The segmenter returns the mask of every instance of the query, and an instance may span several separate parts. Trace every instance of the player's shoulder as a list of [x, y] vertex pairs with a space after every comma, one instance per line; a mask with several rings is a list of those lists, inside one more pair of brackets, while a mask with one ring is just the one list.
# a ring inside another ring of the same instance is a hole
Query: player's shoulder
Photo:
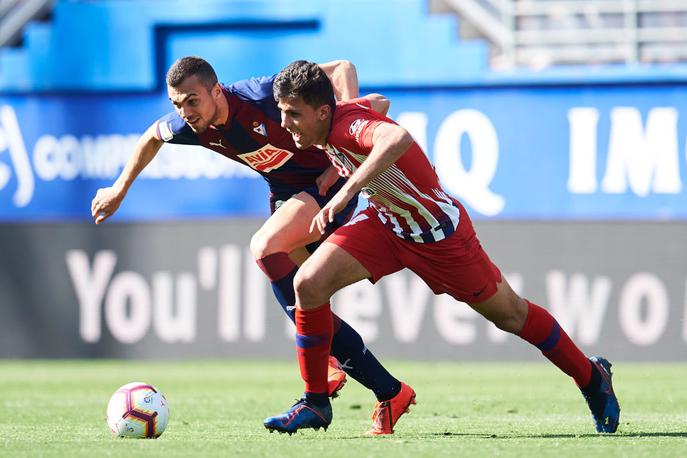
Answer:
[[372, 110], [370, 101], [364, 98], [359, 98], [337, 103], [334, 116], [334, 126], [333, 130], [336, 136], [341, 135], [358, 140], [363, 130], [370, 126], [375, 125], [380, 121], [384, 119], [384, 117]]
[[275, 75], [267, 76], [255, 77], [243, 80], [237, 81], [229, 85], [223, 86], [223, 89], [227, 92], [234, 95], [243, 100], [250, 101], [261, 101], [266, 99], [273, 100], [273, 93], [272, 89]]
[[273, 95], [272, 87], [275, 75], [251, 78], [246, 80], [238, 81], [228, 86], [223, 86], [223, 90], [229, 101], [230, 109], [235, 110], [246, 110], [246, 112], [256, 114], [259, 112], [276, 122], [280, 120], [280, 113]]
[[171, 142], [175, 143], [179, 142], [197, 144], [197, 135], [179, 115], [177, 112], [170, 112], [157, 120], [156, 133], [158, 139], [167, 142]]

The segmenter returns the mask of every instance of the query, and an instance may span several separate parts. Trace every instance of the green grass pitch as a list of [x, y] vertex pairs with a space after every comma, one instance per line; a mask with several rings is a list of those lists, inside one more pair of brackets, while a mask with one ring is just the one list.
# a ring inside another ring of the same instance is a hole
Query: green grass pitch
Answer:
[[[365, 437], [374, 400], [371, 394], [351, 379], [338, 399], [334, 400], [334, 422], [327, 432], [304, 431], [292, 436], [268, 433], [262, 426], [263, 418], [288, 408], [301, 390], [296, 361], [224, 361], [187, 362], [65, 361], [0, 361], [0, 456], [98, 457], [103, 456], [144, 457], [198, 456], [333, 457], [537, 456], [638, 456], [655, 457], [687, 455], [687, 364], [614, 364], [615, 386], [622, 408], [620, 431], [614, 435], [596, 435], [586, 404], [571, 380], [546, 363], [435, 363], [387, 362], [388, 368], [416, 389], [418, 404], [398, 422], [394, 436]], [[119, 385], [138, 380], [156, 385], [168, 398], [171, 415], [167, 430], [157, 441], [113, 438], [105, 422], [105, 409], [110, 396]]]

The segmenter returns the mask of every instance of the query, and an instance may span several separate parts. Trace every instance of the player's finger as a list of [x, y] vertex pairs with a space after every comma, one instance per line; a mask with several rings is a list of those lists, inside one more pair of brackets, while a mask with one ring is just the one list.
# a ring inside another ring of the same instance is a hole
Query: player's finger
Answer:
[[92, 217], [96, 217], [100, 209], [100, 203], [94, 200], [93, 205], [92, 203], [91, 211]]
[[334, 219], [335, 213], [333, 208], [329, 208], [328, 213], [328, 221], [329, 223], [333, 223]]
[[317, 221], [317, 216], [316, 216], [312, 219], [311, 224], [309, 229], [309, 233], [313, 233], [316, 227], [318, 226]]
[[94, 197], [91, 203], [91, 210], [92, 216], [95, 216], [96, 211], [95, 211], [98, 204], [97, 197]]

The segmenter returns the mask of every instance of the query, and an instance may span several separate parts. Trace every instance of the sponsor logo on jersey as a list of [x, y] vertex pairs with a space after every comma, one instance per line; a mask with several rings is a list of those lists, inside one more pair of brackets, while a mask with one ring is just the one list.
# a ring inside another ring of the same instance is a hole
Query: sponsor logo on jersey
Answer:
[[259, 123], [255, 122], [254, 121], [253, 126], [254, 124], [253, 131], [261, 135], [266, 137], [267, 135], [266, 128], [264, 124], [263, 123], [257, 124]]
[[238, 155], [238, 156], [251, 167], [259, 172], [268, 173], [283, 166], [293, 155], [292, 152], [275, 147], [270, 144], [268, 144], [255, 151]]
[[356, 142], [359, 142], [360, 132], [361, 134], [362, 129], [367, 125], [369, 121], [364, 119], [358, 119], [354, 121], [350, 125], [349, 129], [349, 133], [350, 135], [355, 137]]
[[169, 122], [163, 121], [162, 121], [158, 123], [158, 127], [161, 139], [162, 140], [166, 142], [166, 141], [170, 141], [173, 137], [173, 133], [170, 127], [170, 126]]

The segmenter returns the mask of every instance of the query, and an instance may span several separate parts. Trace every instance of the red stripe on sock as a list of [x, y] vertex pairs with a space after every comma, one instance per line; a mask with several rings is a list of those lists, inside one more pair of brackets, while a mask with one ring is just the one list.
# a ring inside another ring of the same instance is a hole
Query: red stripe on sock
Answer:
[[[590, 380], [592, 367], [588, 359], [561, 327], [559, 340], [554, 347], [541, 353], [565, 373], [573, 378], [578, 386], [582, 387], [587, 386]], [[519, 335], [523, 339], [533, 345], [538, 346], [548, 339], [554, 327], [554, 323], [558, 324], [552, 315], [545, 309], [527, 300], [528, 306], [528, 314], [524, 325]]]
[[256, 260], [256, 263], [272, 282], [277, 281], [283, 278], [298, 267], [289, 257], [287, 253], [281, 252], [277, 252]]
[[295, 313], [297, 334], [304, 336], [319, 336], [324, 337], [319, 345], [303, 348], [297, 348], [297, 353], [301, 375], [305, 383], [305, 392], [312, 393], [327, 393], [328, 389], [327, 379], [328, 369], [328, 360], [333, 332], [333, 319], [329, 303], [315, 309], [307, 310], [296, 309]]

